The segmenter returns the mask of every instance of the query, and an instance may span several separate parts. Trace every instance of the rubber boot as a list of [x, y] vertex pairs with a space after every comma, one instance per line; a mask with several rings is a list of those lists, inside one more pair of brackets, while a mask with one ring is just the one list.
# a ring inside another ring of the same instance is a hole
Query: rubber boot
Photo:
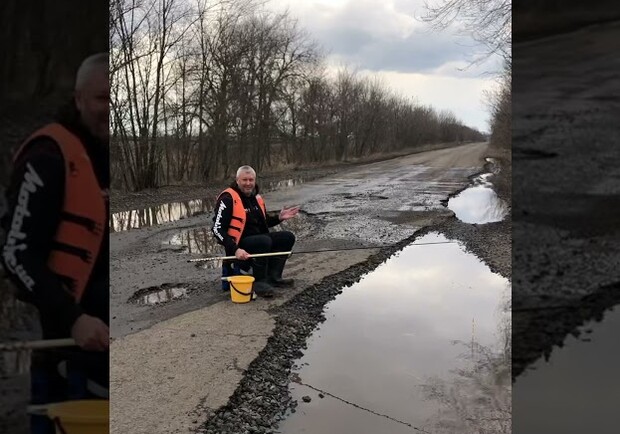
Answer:
[[267, 272], [267, 258], [254, 258], [252, 262], [253, 275], [255, 279], [253, 286], [254, 291], [259, 297], [263, 297], [268, 298], [273, 297], [273, 289], [268, 281]]
[[283, 257], [270, 257], [268, 263], [269, 283], [276, 287], [291, 287], [294, 283], [294, 279], [290, 278], [282, 278], [282, 275], [287, 258]]

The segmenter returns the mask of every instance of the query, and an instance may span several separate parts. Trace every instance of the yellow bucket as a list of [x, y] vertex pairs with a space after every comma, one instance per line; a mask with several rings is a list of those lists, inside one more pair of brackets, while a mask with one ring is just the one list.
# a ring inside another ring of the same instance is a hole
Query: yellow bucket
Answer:
[[109, 434], [109, 400], [74, 400], [49, 405], [47, 409], [47, 416], [54, 421], [57, 434]]
[[253, 291], [253, 287], [254, 277], [245, 275], [228, 276], [227, 279], [229, 281], [230, 285], [231, 300], [235, 303], [246, 303], [252, 301]]

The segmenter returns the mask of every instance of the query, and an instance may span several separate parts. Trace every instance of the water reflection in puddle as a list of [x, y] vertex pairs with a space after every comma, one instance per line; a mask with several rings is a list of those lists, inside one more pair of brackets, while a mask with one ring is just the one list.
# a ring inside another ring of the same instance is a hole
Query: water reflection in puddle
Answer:
[[302, 178], [293, 178], [285, 180], [277, 181], [273, 181], [264, 183], [260, 183], [261, 191], [270, 191], [284, 189], [303, 184], [306, 180]]
[[620, 328], [620, 310], [616, 309], [605, 313], [603, 320], [599, 324], [593, 321], [579, 328], [581, 332], [579, 337], [569, 336], [565, 339], [563, 348], [554, 348], [548, 362], [538, 360], [516, 380], [514, 387], [514, 417], [513, 432], [519, 434], [533, 433], [566, 434], [594, 432], [604, 434], [618, 433], [617, 419], [618, 405], [620, 401], [620, 377], [617, 370], [620, 365], [620, 347], [618, 343], [617, 333]]
[[[308, 341], [308, 349], [298, 363], [295, 372], [303, 383], [325, 391], [377, 413], [387, 415], [401, 423], [365, 411], [326, 395], [321, 400], [317, 391], [293, 381], [290, 392], [299, 403], [297, 411], [282, 422], [278, 433], [410, 433], [415, 431], [403, 422], [431, 432], [469, 432], [459, 428], [451, 431], [442, 431], [446, 421], [452, 420], [455, 425], [469, 423], [458, 418], [458, 410], [466, 416], [490, 415], [491, 411], [480, 407], [478, 395], [485, 394], [475, 387], [478, 378], [462, 378], [451, 371], [460, 368], [468, 372], [490, 353], [502, 355], [510, 328], [509, 281], [493, 273], [476, 257], [467, 253], [457, 243], [408, 247], [344, 292], [325, 307], [326, 320]], [[465, 389], [463, 398], [451, 407], [442, 405], [430, 396], [442, 389]], [[506, 368], [505, 383], [491, 392], [503, 399], [495, 401], [510, 405], [510, 373]], [[428, 234], [415, 243], [447, 241], [442, 235]], [[510, 425], [509, 413], [504, 415], [504, 424]], [[307, 395], [312, 399], [308, 404], [301, 399]], [[505, 366], [511, 361], [505, 357]]]
[[[182, 247], [185, 253], [207, 257], [225, 256], [224, 247], [218, 244], [210, 227], [204, 227], [184, 230], [174, 235], [162, 244], [177, 247]], [[271, 230], [289, 230], [296, 234], [297, 237], [307, 237], [310, 233], [310, 228], [307, 216], [300, 214], [296, 217], [286, 221], [275, 227]], [[219, 268], [223, 264], [218, 260], [200, 262], [201, 267], [207, 269]]]
[[[174, 235], [164, 244], [184, 248], [184, 252], [191, 254], [196, 254], [205, 257], [224, 256], [224, 248], [216, 242], [215, 238], [210, 228], [203, 227], [181, 231], [181, 232]], [[222, 266], [221, 261], [208, 261], [200, 264], [203, 268], [218, 268]]]
[[[215, 198], [211, 199], [199, 199], [181, 202], [169, 203], [153, 207], [143, 209], [120, 212], [112, 214], [110, 228], [112, 232], [119, 232], [127, 230], [153, 226], [164, 223], [177, 221], [195, 215], [214, 211]], [[293, 178], [284, 180], [268, 182], [261, 186], [263, 191], [273, 191], [288, 188], [302, 184], [305, 180], [302, 178]]]
[[199, 199], [183, 202], [169, 203], [154, 207], [138, 210], [134, 210], [112, 214], [110, 229], [113, 233], [127, 230], [153, 226], [164, 223], [177, 221], [181, 219], [204, 213], [213, 211], [214, 201]]
[[147, 305], [151, 305], [168, 302], [181, 297], [186, 296], [188, 292], [188, 288], [179, 286], [177, 287], [162, 288], [158, 290], [149, 291], [141, 295], [135, 297], [134, 301], [138, 304]]
[[[18, 301], [15, 297], [8, 281], [3, 279], [1, 275], [0, 276], [0, 343], [5, 343], [16, 341], [26, 341], [40, 339], [41, 332], [39, 322], [39, 316], [34, 306]], [[10, 381], [12, 377], [28, 373], [30, 365], [30, 351], [0, 351], [0, 390], [2, 390], [2, 380]], [[0, 275], [3, 271], [0, 267]]]
[[481, 224], [502, 221], [508, 212], [508, 206], [503, 200], [499, 198], [493, 189], [489, 179], [493, 174], [491, 173], [485, 173], [475, 178], [473, 186], [466, 189], [454, 197], [450, 198], [447, 205], [449, 209], [453, 211], [458, 219], [466, 223], [474, 224]]

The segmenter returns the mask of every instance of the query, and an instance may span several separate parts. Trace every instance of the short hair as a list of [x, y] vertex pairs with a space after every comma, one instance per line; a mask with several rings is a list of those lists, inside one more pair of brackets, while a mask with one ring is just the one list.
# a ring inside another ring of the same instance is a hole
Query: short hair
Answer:
[[79, 90], [83, 88], [83, 87], [90, 77], [94, 71], [104, 67], [107, 71], [109, 67], [109, 53], [105, 52], [92, 55], [88, 57], [83, 61], [78, 69], [76, 76], [75, 85], [75, 90]]
[[236, 174], [236, 178], [240, 178], [238, 177], [243, 173], [247, 172], [252, 173], [255, 178], [256, 176], [256, 172], [252, 167], [248, 165], [245, 165], [238, 168]]

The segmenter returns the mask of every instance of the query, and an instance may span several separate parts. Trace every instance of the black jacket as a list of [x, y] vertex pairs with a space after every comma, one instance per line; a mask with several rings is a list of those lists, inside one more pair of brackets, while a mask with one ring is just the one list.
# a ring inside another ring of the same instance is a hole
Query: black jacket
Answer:
[[[33, 139], [23, 150], [14, 165], [6, 195], [9, 210], [1, 222], [8, 237], [12, 225], [18, 225], [18, 229], [24, 237], [21, 244], [26, 248], [14, 252], [20, 273], [8, 271], [4, 257], [6, 250], [3, 246], [1, 259], [9, 277], [23, 294], [33, 294], [30, 300], [39, 308], [44, 338], [68, 337], [74, 321], [80, 314], [85, 313], [98, 317], [109, 325], [109, 225], [106, 224], [101, 249], [80, 303], [76, 303], [72, 295], [63, 289], [60, 278], [49, 269], [47, 265], [54, 237], [58, 227], [63, 204], [65, 188], [65, 171], [62, 153], [57, 143], [47, 137]], [[58, 116], [57, 121], [79, 137], [88, 153], [101, 189], [109, 189], [109, 154], [107, 145], [92, 135], [80, 122], [77, 110], [73, 104], [69, 104]], [[36, 189], [30, 191], [27, 202], [22, 198], [27, 214], [19, 218], [18, 200], [21, 186], [34, 172], [41, 182]], [[24, 286], [24, 279], [31, 279], [32, 293]], [[109, 215], [109, 202], [106, 201], [106, 215]]]
[[[255, 196], [259, 191], [259, 187], [257, 184], [253, 193], [249, 197], [240, 191], [235, 181], [234, 182], [229, 186], [239, 193], [246, 211], [246, 221], [245, 226], [240, 238], [241, 239], [254, 235], [269, 233], [269, 228], [277, 225], [281, 223], [278, 212], [269, 212], [265, 218]], [[223, 193], [216, 204], [214, 217], [212, 231], [216, 238], [217, 242], [225, 247], [227, 256], [233, 256], [238, 247], [234, 240], [227, 232], [232, 218], [233, 206], [232, 196], [228, 193]]]

